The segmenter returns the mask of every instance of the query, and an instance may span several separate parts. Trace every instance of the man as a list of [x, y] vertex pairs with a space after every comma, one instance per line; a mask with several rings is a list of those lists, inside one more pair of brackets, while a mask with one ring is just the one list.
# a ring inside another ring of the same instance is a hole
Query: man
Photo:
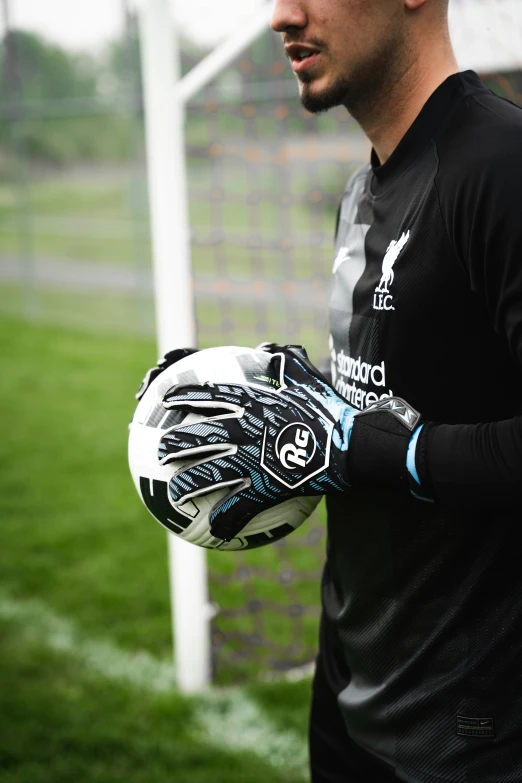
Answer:
[[373, 144], [371, 164], [353, 175], [340, 207], [330, 316], [336, 388], [361, 408], [385, 392], [402, 396], [429, 420], [445, 423], [421, 432], [425, 481], [429, 475], [436, 504], [416, 505], [404, 496], [358, 491], [351, 497], [329, 496], [329, 554], [323, 586], [324, 615], [311, 725], [311, 758], [313, 781], [376, 781], [396, 778], [409, 781], [522, 781], [522, 678], [519, 665], [522, 643], [522, 595], [520, 571], [513, 549], [522, 517], [522, 408], [522, 231], [520, 223], [522, 168], [522, 111], [485, 91], [474, 73], [459, 74], [448, 33], [446, 0], [277, 0], [271, 25], [281, 33], [298, 80], [302, 104], [314, 113], [343, 103]]
[[[201, 411], [206, 404], [215, 421], [206, 428], [188, 426], [163, 437], [159, 458], [165, 460], [195, 448], [201, 463], [171, 481], [171, 501], [229, 485], [229, 497], [211, 516], [211, 532], [225, 540], [259, 509], [301, 492], [328, 495], [328, 551], [322, 587], [323, 610], [310, 725], [311, 776], [313, 783], [382, 783], [396, 779], [413, 783], [516, 783], [522, 781], [522, 588], [519, 548], [522, 503], [522, 110], [487, 91], [473, 72], [458, 73], [447, 27], [447, 0], [276, 0], [271, 27], [280, 32], [298, 79], [302, 104], [313, 113], [343, 104], [362, 127], [373, 145], [371, 162], [353, 175], [340, 202], [331, 301], [332, 386], [321, 377], [298, 348], [264, 346], [284, 363], [284, 385], [279, 392], [261, 395], [243, 387], [178, 387], [165, 396], [165, 405]], [[296, 426], [295, 449], [310, 437], [315, 451], [301, 450], [303, 466], [321, 454], [325, 470], [285, 471], [277, 461], [277, 437]], [[262, 445], [251, 424], [267, 422]]]

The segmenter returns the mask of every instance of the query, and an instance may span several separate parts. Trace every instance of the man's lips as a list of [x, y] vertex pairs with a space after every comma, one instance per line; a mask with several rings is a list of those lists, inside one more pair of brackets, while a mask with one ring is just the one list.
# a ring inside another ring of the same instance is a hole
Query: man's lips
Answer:
[[285, 47], [286, 53], [292, 63], [292, 67], [295, 73], [298, 73], [308, 69], [315, 65], [320, 55], [320, 52], [309, 46], [302, 44], [291, 44], [286, 46]]
[[302, 60], [298, 59], [292, 61], [292, 68], [295, 73], [299, 73], [306, 70], [311, 68], [316, 64], [319, 57], [320, 57], [320, 53], [314, 53]]

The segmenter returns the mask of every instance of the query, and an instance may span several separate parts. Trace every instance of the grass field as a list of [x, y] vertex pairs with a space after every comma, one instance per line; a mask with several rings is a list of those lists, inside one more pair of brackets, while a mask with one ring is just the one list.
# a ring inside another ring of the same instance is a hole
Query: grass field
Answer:
[[[186, 699], [175, 692], [170, 666], [171, 646], [165, 534], [140, 505], [125, 464], [127, 427], [134, 406], [133, 391], [156, 352], [151, 341], [38, 325], [3, 316], [0, 322], [0, 350], [4, 361], [0, 400], [5, 420], [0, 447], [0, 513], [2, 521], [0, 608], [2, 643], [0, 650], [0, 780], [4, 783], [34, 783], [54, 781], [161, 781], [249, 783], [305, 780], [306, 759], [305, 742], [309, 681], [266, 683], [260, 665], [245, 663], [219, 672], [215, 691], [205, 698]], [[280, 570], [280, 551], [270, 547], [243, 555], [257, 574], [257, 590], [276, 603], [286, 599], [278, 579], [265, 577]], [[213, 585], [213, 597], [223, 608], [244, 602], [244, 585], [231, 578]], [[317, 554], [305, 546], [286, 556], [296, 570], [317, 568]], [[233, 576], [237, 563], [233, 554], [215, 553], [210, 565], [217, 574]], [[282, 614], [265, 617], [267, 638], [275, 636], [284, 644], [288, 623]], [[316, 604], [318, 584], [303, 582], [300, 601]], [[316, 618], [309, 616], [302, 631], [312, 645], [315, 637]], [[240, 674], [244, 684], [242, 690], [230, 685]], [[253, 622], [248, 615], [237, 624]]]

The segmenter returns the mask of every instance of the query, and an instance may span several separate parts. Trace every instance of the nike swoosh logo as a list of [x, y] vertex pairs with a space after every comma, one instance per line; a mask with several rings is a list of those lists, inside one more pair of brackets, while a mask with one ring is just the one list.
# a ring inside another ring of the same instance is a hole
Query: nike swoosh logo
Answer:
[[332, 271], [332, 275], [336, 273], [341, 264], [348, 260], [350, 253], [349, 249], [345, 247], [341, 247], [335, 259]]

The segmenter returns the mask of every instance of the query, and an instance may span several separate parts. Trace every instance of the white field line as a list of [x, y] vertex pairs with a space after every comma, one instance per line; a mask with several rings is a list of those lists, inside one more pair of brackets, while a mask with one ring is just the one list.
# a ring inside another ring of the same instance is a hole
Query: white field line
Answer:
[[[72, 657], [92, 672], [109, 680], [123, 682], [134, 688], [157, 693], [177, 693], [172, 666], [145, 652], [129, 653], [109, 641], [87, 638], [71, 621], [57, 615], [41, 602], [34, 600], [21, 601], [0, 595], [0, 619], [12, 622], [22, 629], [24, 636], [44, 645], [50, 649]], [[307, 750], [301, 737], [295, 731], [282, 731], [274, 725], [258, 706], [238, 688], [212, 689], [206, 694], [192, 698], [197, 705], [195, 716], [198, 737], [207, 744], [232, 751], [254, 753], [265, 762], [282, 771], [292, 772], [307, 777]]]

